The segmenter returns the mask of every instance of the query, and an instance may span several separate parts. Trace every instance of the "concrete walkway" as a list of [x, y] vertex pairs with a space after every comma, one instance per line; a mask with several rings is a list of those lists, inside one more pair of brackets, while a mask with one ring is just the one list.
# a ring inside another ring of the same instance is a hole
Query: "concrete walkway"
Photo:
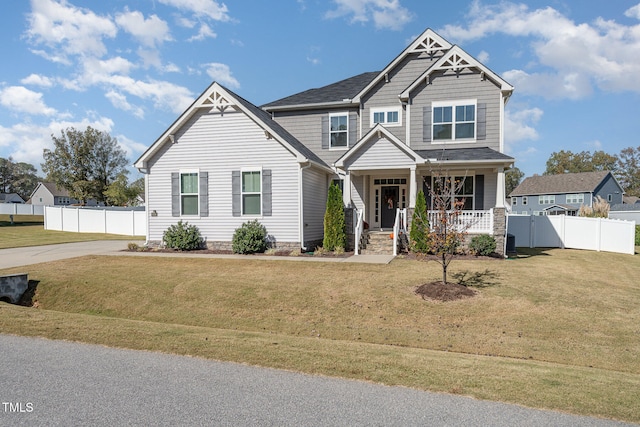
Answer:
[[[134, 256], [214, 258], [230, 259], [314, 262], [343, 262], [377, 264], [388, 264], [394, 257], [390, 255], [361, 255], [342, 258], [327, 257], [287, 256], [257, 256], [235, 255], [178, 253], [144, 252], [131, 252], [125, 251], [129, 242], [125, 240], [115, 241], [98, 241], [70, 243], [20, 248], [0, 249], [0, 269], [23, 266], [89, 255]], [[141, 245], [145, 242], [134, 242]]]

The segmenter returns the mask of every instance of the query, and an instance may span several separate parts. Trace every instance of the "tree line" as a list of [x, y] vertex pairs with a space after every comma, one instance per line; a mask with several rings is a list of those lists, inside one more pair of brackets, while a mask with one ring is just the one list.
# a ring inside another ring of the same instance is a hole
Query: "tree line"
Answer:
[[[129, 184], [127, 166], [129, 162], [124, 151], [119, 145], [117, 139], [106, 133], [88, 126], [84, 131], [71, 127], [61, 131], [59, 136], [51, 135], [54, 147], [43, 151], [44, 163], [41, 164], [42, 170], [46, 175], [44, 181], [53, 183], [60, 189], [67, 189], [69, 196], [83, 204], [92, 199], [104, 205], [121, 206], [136, 206], [137, 197], [144, 193], [144, 178], [140, 178]], [[0, 191], [7, 193], [13, 192], [18, 194], [27, 201], [39, 181], [43, 181], [37, 174], [36, 167], [27, 163], [16, 163], [9, 159], [0, 159]]]
[[[546, 163], [546, 168], [542, 175], [555, 175], [559, 174], [604, 171], [611, 171], [622, 187], [626, 195], [640, 197], [640, 146], [635, 148], [629, 147], [624, 149], [617, 155], [613, 155], [600, 150], [592, 152], [584, 151], [575, 153], [569, 150], [562, 150], [552, 153]], [[517, 186], [525, 175], [518, 168], [515, 167], [505, 173], [506, 192], [508, 196]]]

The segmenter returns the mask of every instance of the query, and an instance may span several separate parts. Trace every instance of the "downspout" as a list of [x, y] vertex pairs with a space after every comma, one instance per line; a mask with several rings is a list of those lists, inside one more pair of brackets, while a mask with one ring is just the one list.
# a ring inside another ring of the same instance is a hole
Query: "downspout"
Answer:
[[299, 177], [299, 229], [300, 245], [302, 250], [306, 252], [308, 248], [304, 244], [304, 207], [303, 186], [303, 171], [311, 167], [311, 163], [307, 161], [307, 164], [303, 166], [300, 162]]

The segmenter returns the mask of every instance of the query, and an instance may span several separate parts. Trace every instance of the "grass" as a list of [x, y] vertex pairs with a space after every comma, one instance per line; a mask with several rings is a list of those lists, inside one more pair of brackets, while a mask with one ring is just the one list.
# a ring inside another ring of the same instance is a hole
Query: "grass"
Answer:
[[12, 226], [9, 215], [0, 215], [0, 249], [41, 245], [90, 241], [99, 240], [141, 240], [141, 237], [127, 236], [97, 233], [78, 233], [49, 230], [44, 230], [44, 221], [43, 216], [31, 215], [14, 215], [14, 222]]
[[[557, 249], [528, 251], [515, 260], [453, 261], [451, 272], [490, 272], [498, 275], [479, 289], [478, 297], [449, 303], [424, 301], [413, 294], [416, 285], [439, 278], [439, 264], [397, 259], [389, 265], [222, 259], [90, 256], [28, 267], [30, 279], [39, 281], [35, 298], [39, 309], [0, 305], [0, 330], [10, 333], [89, 342], [122, 347], [162, 351], [406, 386], [581, 414], [640, 422], [640, 401], [636, 398], [640, 383], [640, 283], [640, 256]], [[19, 272], [15, 268], [2, 273]]]

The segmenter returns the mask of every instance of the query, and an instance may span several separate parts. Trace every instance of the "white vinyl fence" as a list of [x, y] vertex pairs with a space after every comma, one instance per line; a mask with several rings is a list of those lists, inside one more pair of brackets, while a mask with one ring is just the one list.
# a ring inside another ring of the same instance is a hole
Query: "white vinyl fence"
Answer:
[[635, 221], [630, 221], [600, 218], [594, 218], [576, 217], [564, 215], [543, 216], [531, 215], [509, 215], [507, 219], [507, 233], [515, 236], [515, 247], [551, 247], [568, 248], [634, 254], [635, 246]]
[[99, 208], [77, 207], [60, 207], [46, 206], [44, 212], [44, 228], [48, 230], [52, 230], [72, 232], [101, 233], [136, 236], [146, 236], [147, 232], [146, 212], [142, 209], [119, 209]]
[[0, 214], [13, 215], [44, 215], [44, 206], [38, 205], [25, 204], [17, 203], [0, 203]]

